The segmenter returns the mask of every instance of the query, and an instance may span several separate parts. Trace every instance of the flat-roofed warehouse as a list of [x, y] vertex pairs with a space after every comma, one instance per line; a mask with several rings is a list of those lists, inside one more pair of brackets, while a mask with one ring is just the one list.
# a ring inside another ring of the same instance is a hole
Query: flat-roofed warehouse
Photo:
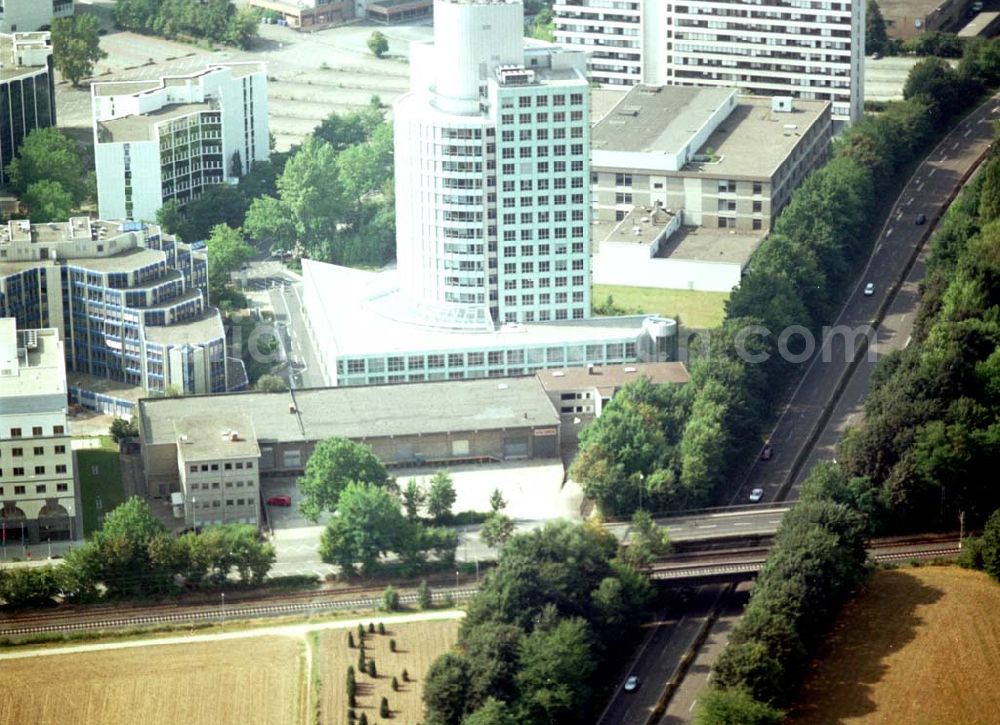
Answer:
[[560, 417], [541, 382], [535, 376], [445, 381], [394, 385], [320, 388], [271, 393], [259, 392], [167, 398], [148, 398], [139, 401], [140, 442], [149, 493], [164, 495], [179, 488], [177, 439], [187, 434], [182, 425], [193, 409], [203, 416], [208, 410], [220, 430], [237, 429], [240, 419], [249, 420], [261, 453], [257, 467], [260, 477], [301, 474], [317, 442], [332, 437], [343, 437], [367, 444], [387, 466], [427, 463], [443, 465], [480, 460], [502, 460], [558, 457], [560, 441]]

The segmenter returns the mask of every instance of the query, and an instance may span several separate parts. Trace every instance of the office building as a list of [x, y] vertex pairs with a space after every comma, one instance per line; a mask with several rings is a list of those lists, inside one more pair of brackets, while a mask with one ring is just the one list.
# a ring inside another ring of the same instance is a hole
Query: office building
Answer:
[[309, 31], [338, 24], [353, 18], [354, 9], [351, 0], [248, 0], [247, 4], [260, 10], [266, 18], [274, 18], [295, 29]]
[[[158, 227], [137, 222], [107, 222], [78, 217], [63, 223], [33, 224], [26, 220], [12, 221], [0, 228], [0, 316], [16, 316], [21, 327], [52, 327], [58, 329], [64, 341], [71, 402], [117, 414], [129, 414], [132, 402], [143, 393], [208, 393], [246, 386], [242, 363], [227, 359], [225, 336], [219, 312], [207, 303], [207, 254], [162, 233]], [[131, 394], [106, 395], [100, 402], [101, 381], [114, 381]]]
[[830, 102], [741, 96], [733, 89], [638, 85], [628, 92], [595, 126], [592, 132], [592, 177], [596, 221], [603, 225], [620, 222], [634, 207], [657, 207], [683, 216], [683, 225], [766, 233], [803, 179], [829, 159], [832, 134]]
[[4, 0], [0, 6], [0, 33], [30, 32], [48, 28], [54, 19], [59, 18], [72, 17], [74, 13], [74, 0]]
[[69, 539], [74, 533], [71, 518], [79, 511], [75, 507], [74, 463], [66, 414], [67, 385], [62, 344], [56, 329], [16, 329], [14, 318], [0, 316], [0, 527], [4, 544]]
[[348, 385], [524, 374], [544, 367], [668, 359], [677, 333], [674, 321], [644, 316], [591, 319], [590, 276], [591, 241], [589, 88], [585, 75], [585, 55], [548, 44], [524, 45], [521, 2], [437, 0], [433, 42], [411, 48], [411, 91], [398, 101], [394, 111], [397, 268], [389, 272], [372, 273], [303, 260], [306, 317], [329, 385]]
[[50, 127], [56, 125], [56, 114], [51, 42], [49, 32], [0, 34], [0, 184], [7, 184], [6, 167], [15, 157], [24, 137], [34, 129]]
[[212, 65], [200, 72], [185, 76], [168, 76], [159, 80], [94, 83], [91, 88], [99, 209], [102, 218], [154, 221], [161, 206], [170, 199], [182, 205], [199, 196], [211, 184], [236, 183], [255, 161], [268, 160], [269, 146], [266, 67], [261, 61]]
[[804, 100], [831, 101], [834, 120], [842, 122], [858, 121], [863, 111], [863, 81], [865, 0], [830, 2], [823, 0], [797, 0], [786, 2], [756, 3], [745, 1], [686, 0], [677, 4], [659, 0], [631, 0], [609, 3], [604, 0], [563, 0], [554, 5], [556, 42], [591, 53], [590, 70], [592, 79], [600, 84], [627, 85], [684, 85], [738, 88], [743, 92], [766, 96], [790, 96]]
[[[202, 506], [202, 496], [246, 496], [257, 491], [248, 482], [264, 477], [301, 475], [317, 443], [332, 437], [346, 438], [368, 445], [387, 467], [445, 466], [463, 463], [559, 457], [560, 417], [538, 379], [528, 376], [519, 378], [451, 381], [402, 385], [304, 389], [273, 393], [247, 392], [238, 395], [143, 399], [138, 404], [139, 435], [148, 489], [163, 496], [178, 489], [197, 500], [198, 524], [208, 520], [208, 514], [225, 512], [229, 504]], [[244, 481], [243, 487], [214, 486], [215, 482], [225, 476]], [[199, 489], [189, 486], [197, 478]]]

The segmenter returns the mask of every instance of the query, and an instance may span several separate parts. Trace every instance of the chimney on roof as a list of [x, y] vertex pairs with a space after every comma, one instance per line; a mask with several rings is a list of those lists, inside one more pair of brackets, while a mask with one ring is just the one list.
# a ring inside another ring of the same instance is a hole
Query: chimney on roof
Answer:
[[288, 407], [289, 409], [289, 413], [294, 415], [297, 411], [296, 406], [294, 403], [290, 403]]
[[237, 442], [240, 440], [238, 431], [233, 431], [230, 435], [230, 441], [233, 442]]
[[588, 375], [595, 375], [594, 364], [589, 364], [588, 363], [587, 368]]

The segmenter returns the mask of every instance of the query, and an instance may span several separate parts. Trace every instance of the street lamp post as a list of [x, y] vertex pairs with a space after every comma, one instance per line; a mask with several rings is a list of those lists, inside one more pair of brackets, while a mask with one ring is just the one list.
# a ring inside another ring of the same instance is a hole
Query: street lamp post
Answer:
[[459, 586], [459, 580], [460, 572], [456, 570], [455, 574], [456, 576], [456, 588], [460, 587]]
[[965, 517], [964, 510], [959, 512], [960, 530], [959, 549], [961, 550], [964, 537], [964, 519]]
[[192, 528], [196, 531], [197, 527], [196, 520], [196, 506], [197, 500], [193, 497], [191, 498], [192, 518]]
[[225, 619], [225, 593], [221, 591], [221, 602], [220, 606], [221, 612], [221, 619], [224, 623]]

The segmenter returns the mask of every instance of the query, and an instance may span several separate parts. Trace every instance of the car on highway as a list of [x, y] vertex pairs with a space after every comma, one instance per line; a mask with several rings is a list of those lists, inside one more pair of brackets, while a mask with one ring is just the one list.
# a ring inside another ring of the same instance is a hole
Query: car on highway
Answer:
[[925, 214], [921, 213], [916, 216], [915, 221], [916, 225], [921, 225], [925, 224], [926, 220], [926, 218]]
[[634, 675], [630, 675], [626, 680], [624, 686], [624, 690], [627, 692], [633, 692], [637, 690], [640, 682], [638, 676]]
[[272, 496], [267, 499], [267, 504], [273, 506], [281, 506], [288, 507], [292, 505], [291, 495], [277, 495], [276, 496]]
[[864, 296], [872, 296], [875, 291], [875, 286], [873, 282], [866, 283], [864, 290]]
[[766, 444], [762, 450], [760, 456], [761, 460], [766, 461], [770, 460], [772, 456], [773, 452], [773, 448], [771, 444]]
[[749, 497], [749, 501], [753, 503], [760, 502], [762, 499], [765, 491], [761, 488], [754, 488], [750, 493]]

